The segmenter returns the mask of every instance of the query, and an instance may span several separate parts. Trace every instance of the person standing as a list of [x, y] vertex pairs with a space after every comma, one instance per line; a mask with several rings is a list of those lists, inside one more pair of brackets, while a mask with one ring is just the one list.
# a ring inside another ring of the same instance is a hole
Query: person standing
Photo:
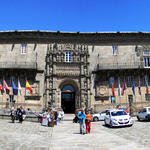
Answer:
[[12, 107], [10, 112], [12, 123], [16, 122], [15, 121], [15, 117], [16, 111], [14, 107]]
[[18, 108], [18, 113], [19, 123], [22, 123], [23, 119], [23, 109], [21, 105], [19, 109]]
[[83, 108], [78, 114], [79, 121], [80, 125], [80, 134], [83, 134], [83, 136], [86, 132], [85, 119], [86, 118], [85, 111]]
[[61, 115], [61, 121], [63, 121], [64, 116], [64, 112], [62, 108], [61, 109], [61, 113], [60, 111]]
[[55, 125], [57, 125], [58, 115], [58, 111], [56, 109], [54, 112], [55, 121]]
[[54, 127], [55, 121], [55, 116], [53, 110], [51, 110], [50, 115], [50, 120], [49, 125], [50, 127]]
[[86, 133], [90, 133], [91, 127], [91, 123], [92, 117], [89, 111], [87, 109], [86, 114], [86, 118], [85, 122], [86, 126]]

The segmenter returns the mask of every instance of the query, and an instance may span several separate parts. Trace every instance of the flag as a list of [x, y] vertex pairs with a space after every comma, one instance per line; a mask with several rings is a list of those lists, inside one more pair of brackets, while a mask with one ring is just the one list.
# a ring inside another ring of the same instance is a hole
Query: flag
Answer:
[[112, 81], [112, 93], [115, 98], [115, 93], [114, 84]]
[[18, 90], [16, 86], [13, 78], [11, 76], [11, 84], [13, 91], [13, 95], [18, 95]]
[[109, 87], [111, 88], [112, 87], [112, 83], [114, 83], [114, 77], [110, 77], [109, 80]]
[[120, 78], [118, 78], [118, 96], [121, 96], [121, 91], [120, 82]]
[[18, 77], [18, 90], [20, 91], [20, 95], [22, 95], [21, 90], [22, 90], [21, 85]]
[[145, 79], [146, 91], [147, 95], [149, 93], [148, 80], [146, 75], [145, 74], [144, 79]]
[[141, 87], [140, 76], [139, 78], [138, 87], [139, 91], [139, 95], [141, 95]]
[[132, 89], [134, 96], [135, 94], [135, 84], [133, 79], [132, 84]]
[[126, 82], [123, 82], [122, 87], [121, 95], [124, 95], [124, 91], [126, 90], [127, 86], [126, 87]]
[[131, 77], [130, 75], [128, 78], [127, 86], [130, 87], [132, 86], [132, 82]]
[[4, 92], [4, 88], [1, 81], [0, 83], [0, 89], [2, 96]]
[[10, 90], [5, 80], [3, 80], [3, 84], [5, 91], [6, 89], [6, 94], [9, 94]]
[[26, 81], [26, 89], [30, 91], [31, 97], [32, 95], [32, 89], [27, 79]]
[[0, 84], [0, 90], [4, 89], [3, 88], [1, 81]]

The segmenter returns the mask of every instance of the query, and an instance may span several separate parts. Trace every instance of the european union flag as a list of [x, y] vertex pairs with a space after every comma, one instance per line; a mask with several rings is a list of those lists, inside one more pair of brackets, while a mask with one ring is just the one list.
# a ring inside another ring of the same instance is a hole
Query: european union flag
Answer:
[[135, 83], [133, 79], [132, 85], [132, 89], [134, 96], [135, 94]]
[[15, 84], [13, 78], [11, 78], [12, 87], [13, 91], [13, 95], [18, 95], [18, 89]]

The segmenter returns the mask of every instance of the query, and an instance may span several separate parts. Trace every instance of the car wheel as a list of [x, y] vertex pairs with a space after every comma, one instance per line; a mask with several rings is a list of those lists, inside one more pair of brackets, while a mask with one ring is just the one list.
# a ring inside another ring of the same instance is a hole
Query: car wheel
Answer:
[[95, 116], [93, 119], [94, 122], [97, 122], [98, 120], [97, 116], [96, 118]]
[[111, 120], [110, 122], [110, 127], [112, 128], [113, 127], [112, 122]]
[[104, 120], [104, 123], [106, 127], [108, 126], [106, 122], [106, 120]]
[[138, 121], [141, 121], [138, 115], [137, 117]]

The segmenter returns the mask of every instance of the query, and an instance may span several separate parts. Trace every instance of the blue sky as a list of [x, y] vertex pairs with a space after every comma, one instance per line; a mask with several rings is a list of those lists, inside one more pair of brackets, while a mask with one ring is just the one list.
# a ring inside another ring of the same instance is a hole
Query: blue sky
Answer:
[[58, 31], [56, 30], [63, 31], [76, 32], [78, 31], [83, 32], [87, 32], [120, 31], [137, 31], [150, 32], [150, 0], [1, 0], [0, 5], [0, 31], [15, 30], [41, 30]]

